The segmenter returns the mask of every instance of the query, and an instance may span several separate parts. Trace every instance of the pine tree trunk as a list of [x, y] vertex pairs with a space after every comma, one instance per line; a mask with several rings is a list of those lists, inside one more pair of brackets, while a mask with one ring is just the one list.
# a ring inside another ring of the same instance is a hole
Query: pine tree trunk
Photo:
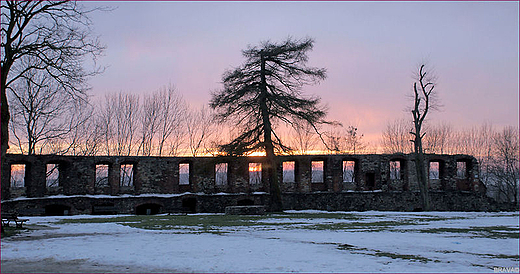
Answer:
[[260, 106], [263, 120], [264, 146], [267, 160], [266, 167], [270, 196], [269, 211], [274, 212], [280, 212], [283, 210], [280, 187], [279, 188], [277, 172], [278, 166], [271, 135], [272, 133], [272, 128], [266, 100], [267, 96], [267, 87], [265, 75], [265, 61], [262, 55], [261, 66], [261, 73], [262, 81]]

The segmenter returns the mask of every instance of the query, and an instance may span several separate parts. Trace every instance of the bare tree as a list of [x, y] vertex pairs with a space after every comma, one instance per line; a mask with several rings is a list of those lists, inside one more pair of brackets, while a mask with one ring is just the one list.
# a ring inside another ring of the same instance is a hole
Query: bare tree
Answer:
[[[73, 1], [14, 1], [8, 0], [1, 2], [1, 79], [0, 83], [1, 93], [1, 151], [2, 159], [8, 148], [8, 122], [10, 116], [7, 95], [7, 90], [14, 94], [18, 94], [18, 90], [14, 89], [14, 83], [24, 78], [32, 71], [37, 70], [46, 74], [47, 78], [52, 79], [61, 89], [74, 98], [85, 96], [85, 91], [89, 88], [85, 79], [100, 72], [100, 69], [85, 70], [82, 63], [88, 56], [94, 59], [101, 54], [103, 48], [96, 37], [92, 37], [90, 28], [91, 22], [87, 16], [93, 10], [86, 10]], [[27, 58], [35, 59], [39, 62], [23, 62]]]
[[410, 141], [410, 133], [412, 130], [412, 124], [409, 120], [403, 119], [398, 119], [387, 123], [385, 130], [383, 132], [382, 137], [381, 144], [385, 153], [408, 153], [412, 152], [412, 144]]
[[428, 179], [426, 169], [426, 163], [424, 158], [423, 143], [423, 138], [425, 134], [422, 131], [423, 124], [428, 113], [435, 105], [432, 100], [435, 94], [434, 91], [435, 86], [434, 81], [436, 80], [432, 77], [423, 64], [420, 67], [416, 77], [416, 81], [413, 85], [414, 97], [414, 104], [412, 112], [414, 128], [410, 133], [412, 136], [412, 141], [414, 145], [415, 163], [416, 171], [418, 179], [418, 183], [422, 198], [423, 210], [428, 211], [430, 210], [430, 202], [428, 184]]
[[[182, 124], [187, 110], [186, 106], [181, 96], [176, 92], [174, 87], [171, 85], [148, 96], [145, 96], [141, 107], [139, 120], [141, 125], [140, 132], [140, 144], [138, 150], [138, 154], [147, 156], [154, 155], [162, 156], [166, 144], [169, 138], [180, 138], [183, 136], [175, 133], [181, 131]], [[179, 143], [180, 140], [172, 140], [172, 143]]]
[[297, 153], [304, 154], [314, 149], [316, 149], [319, 143], [319, 139], [317, 135], [313, 126], [308, 123], [304, 122], [296, 121], [293, 126], [294, 134], [293, 138], [291, 138], [292, 142], [292, 146], [296, 151]]
[[337, 123], [333, 123], [331, 129], [324, 132], [325, 138], [325, 145], [328, 150], [333, 153], [347, 153], [352, 154], [361, 153], [365, 150], [367, 146], [363, 140], [364, 135], [357, 132], [358, 128], [351, 125], [346, 128], [344, 128], [342, 124]]
[[182, 123], [182, 119], [187, 111], [187, 107], [182, 97], [176, 91], [174, 87], [171, 85], [165, 89], [161, 90], [158, 95], [159, 100], [161, 104], [161, 111], [159, 114], [159, 121], [157, 129], [158, 139], [158, 155], [162, 156], [164, 152], [165, 144], [167, 144], [167, 140], [170, 139], [170, 144], [179, 143], [182, 139], [183, 134]]
[[325, 69], [313, 68], [305, 66], [308, 60], [307, 53], [313, 46], [313, 40], [309, 38], [298, 41], [294, 41], [290, 38], [279, 44], [264, 42], [258, 47], [250, 47], [242, 52], [246, 60], [245, 64], [231, 71], [226, 72], [223, 77], [224, 89], [213, 94], [211, 102], [211, 107], [217, 110], [220, 121], [227, 121], [231, 120], [242, 130], [241, 134], [228, 144], [221, 147], [230, 154], [243, 154], [247, 152], [258, 150], [265, 150], [267, 161], [265, 167], [271, 198], [271, 211], [277, 211], [282, 210], [281, 197], [277, 173], [278, 164], [275, 152], [290, 150], [282, 142], [276, 132], [276, 124], [282, 122], [291, 125], [296, 121], [304, 121], [314, 126], [324, 122], [325, 110], [320, 104], [320, 99], [316, 97], [304, 98], [301, 90], [304, 85], [317, 83], [326, 78]]
[[365, 150], [366, 149], [366, 145], [363, 140], [364, 134], [359, 135], [357, 131], [358, 129], [359, 128], [353, 126], [349, 126], [346, 130], [345, 145], [346, 143], [346, 151], [353, 154], [359, 153]]
[[345, 147], [345, 140], [343, 132], [343, 126], [340, 124], [332, 124], [328, 130], [324, 131], [325, 140], [324, 144], [329, 153], [341, 153], [344, 151]]
[[453, 134], [451, 142], [452, 148], [448, 151], [451, 153], [459, 153], [472, 155], [479, 161], [478, 170], [479, 178], [486, 186], [490, 186], [492, 182], [491, 166], [494, 160], [495, 152], [493, 148], [494, 144], [493, 139], [496, 133], [491, 124], [487, 123], [484, 123], [480, 126], [474, 126], [470, 128], [462, 128]]
[[141, 140], [138, 148], [137, 155], [150, 156], [153, 151], [153, 146], [154, 136], [157, 130], [157, 127], [160, 122], [161, 105], [160, 98], [155, 94], [144, 96], [143, 103], [139, 112], [140, 116], [139, 118], [140, 126], [140, 138]]
[[104, 142], [105, 155], [115, 155], [119, 156], [136, 154], [137, 152], [135, 141], [138, 127], [138, 122], [139, 98], [135, 95], [126, 94], [119, 92], [118, 94], [106, 95], [106, 103], [99, 108], [98, 120], [99, 126], [104, 137], [103, 144]]
[[424, 151], [430, 153], [438, 153], [442, 154], [448, 152], [452, 146], [452, 140], [453, 130], [451, 126], [447, 123], [440, 123], [435, 125], [429, 126], [427, 124], [426, 131], [427, 133], [424, 140], [425, 142]]
[[91, 105], [85, 105], [85, 107], [77, 109], [79, 119], [83, 120], [84, 122], [79, 124], [62, 142], [64, 142], [70, 146], [66, 153], [79, 156], [92, 156], [97, 155], [101, 152], [103, 137], [100, 125], [96, 121], [96, 117], [91, 115], [96, 111]]
[[193, 110], [185, 115], [185, 122], [187, 142], [188, 149], [190, 154], [194, 157], [198, 155], [202, 151], [206, 148], [206, 142], [210, 139], [212, 134], [214, 134], [213, 127], [213, 113], [207, 108], [204, 105], [202, 108]]
[[61, 85], [58, 85], [45, 74], [35, 70], [26, 73], [24, 77], [12, 85], [18, 92], [13, 94], [10, 103], [12, 110], [11, 120], [12, 122], [10, 128], [15, 140], [20, 153], [26, 153], [30, 155], [42, 153], [45, 149], [57, 154], [62, 154], [67, 152], [70, 146], [64, 146], [60, 141], [64, 139], [79, 126], [86, 121], [86, 117], [79, 116], [79, 110], [86, 106], [87, 102], [83, 100], [75, 100], [62, 90]]
[[494, 178], [496, 191], [497, 191], [497, 200], [504, 200], [510, 202], [514, 202], [517, 206], [519, 201], [518, 197], [519, 193], [519, 176], [520, 172], [519, 167], [519, 133], [518, 128], [509, 126], [496, 134], [493, 139], [494, 143], [494, 154], [496, 155], [491, 166], [491, 173]]

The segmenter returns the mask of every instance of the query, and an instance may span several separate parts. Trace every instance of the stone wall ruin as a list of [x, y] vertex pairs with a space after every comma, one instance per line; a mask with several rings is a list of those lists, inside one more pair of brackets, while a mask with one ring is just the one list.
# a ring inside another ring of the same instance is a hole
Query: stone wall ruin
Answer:
[[[265, 170], [261, 168], [266, 159], [261, 156], [239, 157], [168, 157], [114, 156], [88, 156], [24, 155], [8, 154], [2, 163], [1, 184], [2, 211], [9, 210], [26, 211], [26, 215], [61, 214], [113, 214], [117, 213], [142, 214], [153, 214], [171, 212], [224, 212], [224, 205], [266, 205], [269, 188], [267, 184]], [[294, 209], [355, 210], [418, 210], [420, 206], [413, 154], [337, 155], [295, 155], [279, 156], [279, 179], [284, 201], [284, 208]], [[432, 201], [435, 210], [487, 210], [490, 206], [484, 196], [485, 187], [478, 178], [478, 162], [474, 157], [467, 155], [447, 155], [425, 154], [430, 179], [429, 184], [433, 200], [442, 200], [446, 197], [453, 197], [448, 206]], [[464, 206], [457, 203], [468, 203], [468, 198], [461, 199], [460, 195], [481, 201], [481, 205]]]

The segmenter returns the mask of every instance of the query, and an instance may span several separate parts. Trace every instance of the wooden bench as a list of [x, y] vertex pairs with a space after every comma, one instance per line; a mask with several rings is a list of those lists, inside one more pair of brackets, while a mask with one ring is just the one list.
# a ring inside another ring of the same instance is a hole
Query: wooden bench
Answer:
[[1, 216], [2, 226], [10, 227], [9, 226], [10, 222], [13, 221], [15, 222], [16, 226], [16, 228], [23, 228], [23, 223], [28, 221], [28, 219], [19, 219], [17, 214], [15, 213], [2, 213]]

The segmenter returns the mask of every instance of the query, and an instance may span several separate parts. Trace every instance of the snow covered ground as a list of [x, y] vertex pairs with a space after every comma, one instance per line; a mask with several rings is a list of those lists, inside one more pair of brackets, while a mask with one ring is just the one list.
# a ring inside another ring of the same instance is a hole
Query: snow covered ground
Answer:
[[31, 217], [27, 225], [31, 229], [15, 236], [2, 239], [1, 248], [2, 272], [74, 272], [74, 269], [84, 272], [357, 272], [493, 272], [499, 267], [518, 272], [519, 262], [519, 213], [431, 212], [426, 213], [288, 211], [283, 214], [268, 215], [263, 217], [231, 216], [212, 214], [137, 216], [101, 216]]

